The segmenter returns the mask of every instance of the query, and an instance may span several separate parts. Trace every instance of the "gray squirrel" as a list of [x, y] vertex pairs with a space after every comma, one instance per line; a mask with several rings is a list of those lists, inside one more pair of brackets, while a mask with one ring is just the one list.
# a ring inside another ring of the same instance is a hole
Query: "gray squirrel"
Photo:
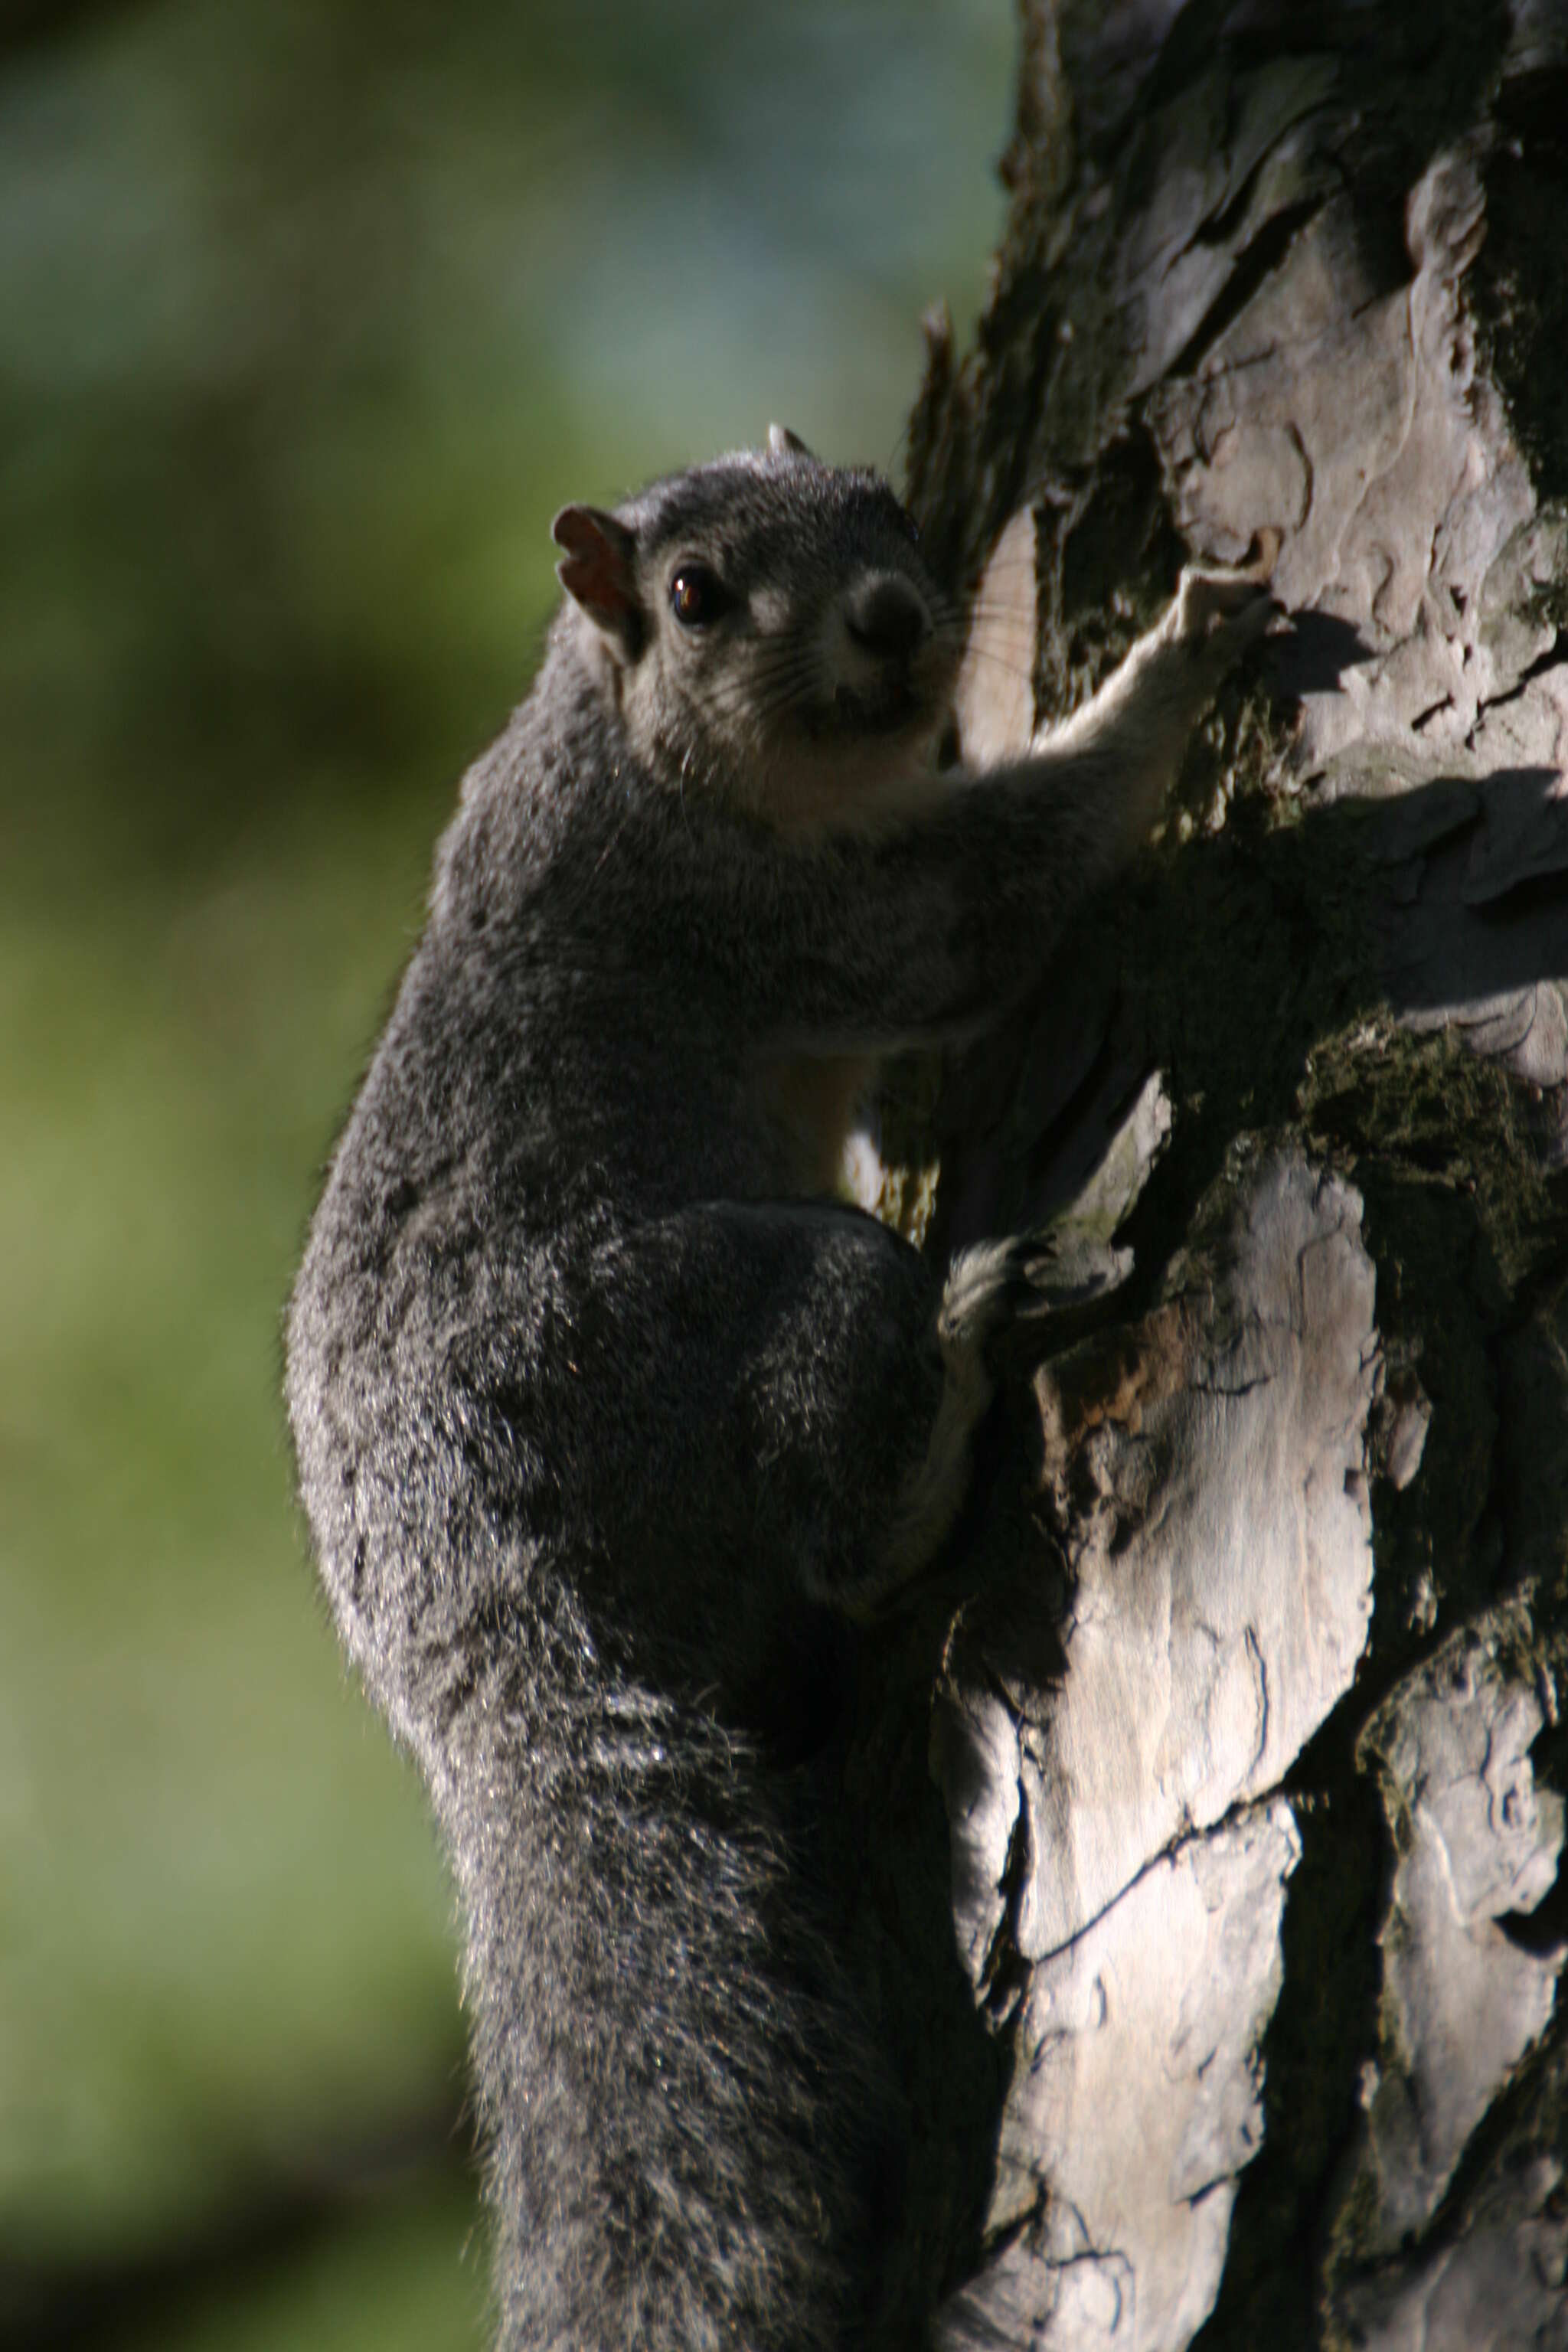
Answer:
[[1019, 1256], [1006, 1242], [968, 1251], [942, 1274], [892, 1232], [825, 1189], [860, 1068], [898, 1046], [970, 1036], [1017, 1003], [1074, 913], [1146, 837], [1202, 708], [1272, 608], [1252, 575], [1186, 570], [1171, 609], [1087, 707], [1011, 765], [974, 774], [951, 762], [952, 707], [964, 630], [924, 569], [912, 520], [877, 475], [827, 467], [776, 426], [767, 445], [658, 482], [613, 513], [569, 506], [554, 520], [565, 594], [532, 692], [466, 780], [437, 856], [427, 925], [332, 1161], [290, 1306], [286, 1387], [301, 1489], [327, 1592], [350, 1658], [426, 1780], [458, 1882], [504, 2352], [826, 2352], [863, 2340], [875, 2294], [877, 2057], [814, 1890], [801, 1769], [832, 1629], [876, 1612], [938, 1551], [965, 1495], [973, 1435], [992, 1394], [985, 1349], [1017, 1289]]

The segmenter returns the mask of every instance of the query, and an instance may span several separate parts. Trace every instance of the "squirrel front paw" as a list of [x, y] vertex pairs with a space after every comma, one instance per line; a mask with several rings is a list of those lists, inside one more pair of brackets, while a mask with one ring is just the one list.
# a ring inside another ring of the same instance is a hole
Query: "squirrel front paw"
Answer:
[[1197, 656], [1204, 668], [1217, 677], [1259, 641], [1282, 609], [1255, 569], [1223, 569], [1188, 564], [1181, 573], [1174, 600], [1165, 618], [1163, 635]]
[[1181, 572], [1174, 599], [1160, 628], [1161, 635], [1193, 655], [1207, 678], [1215, 681], [1260, 640], [1282, 609], [1268, 585], [1281, 544], [1278, 531], [1270, 530], [1258, 536], [1242, 566], [1187, 564]]

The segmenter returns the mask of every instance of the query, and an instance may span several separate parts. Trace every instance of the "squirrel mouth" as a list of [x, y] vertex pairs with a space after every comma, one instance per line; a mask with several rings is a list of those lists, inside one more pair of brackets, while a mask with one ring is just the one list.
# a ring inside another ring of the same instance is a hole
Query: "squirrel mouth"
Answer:
[[894, 733], [914, 723], [925, 715], [924, 703], [907, 678], [887, 682], [871, 693], [841, 682], [834, 689], [831, 717], [837, 730], [872, 735]]

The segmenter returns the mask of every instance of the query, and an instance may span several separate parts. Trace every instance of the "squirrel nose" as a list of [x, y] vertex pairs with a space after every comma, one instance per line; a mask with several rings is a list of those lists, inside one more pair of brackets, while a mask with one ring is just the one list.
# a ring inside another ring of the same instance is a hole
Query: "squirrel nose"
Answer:
[[847, 632], [857, 645], [880, 659], [909, 659], [928, 634], [931, 623], [924, 603], [915, 586], [896, 573], [872, 574], [858, 582], [847, 596], [845, 616]]

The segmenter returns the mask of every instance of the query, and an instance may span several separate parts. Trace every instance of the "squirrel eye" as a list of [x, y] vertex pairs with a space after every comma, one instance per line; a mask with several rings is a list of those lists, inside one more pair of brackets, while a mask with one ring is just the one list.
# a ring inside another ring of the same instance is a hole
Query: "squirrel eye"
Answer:
[[704, 565], [690, 563], [682, 565], [670, 582], [669, 604], [677, 620], [688, 627], [700, 627], [717, 619], [727, 599], [716, 575]]

